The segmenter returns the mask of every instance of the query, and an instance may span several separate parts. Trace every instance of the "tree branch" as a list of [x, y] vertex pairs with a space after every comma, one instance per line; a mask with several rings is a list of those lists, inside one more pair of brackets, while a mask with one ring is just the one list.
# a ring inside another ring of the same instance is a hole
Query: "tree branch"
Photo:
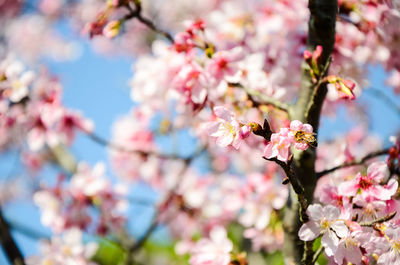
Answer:
[[[309, 0], [310, 19], [308, 25], [307, 50], [314, 51], [317, 45], [322, 46], [322, 54], [319, 62], [322, 66], [326, 66], [323, 75], [319, 77], [322, 79], [328, 72], [329, 60], [334, 46], [335, 38], [335, 26], [338, 9], [338, 5], [337, 0]], [[298, 98], [296, 104], [289, 108], [289, 118], [292, 120], [298, 120], [310, 124], [314, 128], [314, 132], [318, 134], [320, 116], [323, 103], [327, 93], [327, 88], [326, 84], [319, 85], [312, 80], [307, 62], [303, 61], [301, 69], [302, 73], [301, 85]], [[291, 192], [284, 212], [283, 223], [285, 235], [285, 239], [283, 248], [285, 264], [312, 264], [313, 255], [312, 245], [312, 241], [305, 243], [299, 239], [298, 232], [302, 224], [300, 216], [301, 203], [295, 200], [295, 193], [292, 189]], [[304, 189], [304, 195], [308, 203], [312, 203], [315, 188], [317, 180], [315, 170], [316, 151], [313, 147], [305, 151], [293, 150], [293, 163], [292, 167], [296, 177]]]
[[385, 149], [384, 149], [373, 152], [368, 154], [360, 159], [345, 163], [342, 164], [316, 173], [317, 177], [318, 178], [319, 178], [325, 175], [333, 172], [340, 169], [348, 167], [361, 165], [368, 161], [369, 160], [376, 157], [389, 154], [389, 148]]
[[[243, 87], [243, 88], [252, 101], [257, 103], [257, 105], [268, 105], [272, 106], [277, 109], [281, 110], [285, 112], [288, 112], [289, 108], [290, 105], [282, 102], [278, 100], [271, 97], [265, 95], [258, 91], [253, 90]], [[259, 98], [261, 100], [260, 102], [253, 99], [253, 97]]]
[[185, 161], [185, 163], [190, 161], [195, 157], [196, 157], [206, 150], [205, 146], [200, 148], [192, 155], [188, 157], [183, 157], [176, 155], [165, 155], [165, 154], [148, 151], [144, 151], [135, 149], [128, 148], [122, 145], [115, 143], [109, 141], [105, 139], [94, 133], [87, 133], [86, 135], [95, 142], [103, 146], [117, 151], [138, 154], [144, 156], [149, 156], [153, 155], [163, 159], [181, 159]]
[[315, 264], [317, 261], [319, 257], [322, 253], [324, 251], [324, 247], [321, 245], [317, 251], [315, 253], [313, 257], [312, 264]]
[[128, 258], [126, 262], [127, 265], [131, 264], [133, 261], [133, 254], [139, 250], [145, 243], [160, 224], [160, 215], [165, 211], [164, 207], [169, 204], [174, 197], [175, 195], [175, 191], [179, 186], [181, 182], [185, 172], [187, 170], [188, 164], [188, 162], [185, 167], [182, 170], [179, 175], [179, 178], [175, 185], [169, 192], [167, 196], [159, 206], [153, 218], [149, 227], [141, 238], [128, 248]]
[[159, 225], [158, 214], [156, 214], [153, 218], [151, 223], [149, 227], [141, 238], [134, 244], [128, 250], [130, 254], [131, 255], [140, 249], [149, 238], [151, 235]]
[[4, 218], [4, 217], [0, 208], [0, 242], [9, 262], [14, 265], [23, 265], [25, 264], [24, 259], [22, 253], [18, 247], [17, 244], [11, 234], [9, 225]]
[[[243, 89], [247, 94], [249, 98], [256, 106], [265, 105], [269, 105], [275, 107], [275, 108], [283, 111], [288, 112], [289, 110], [290, 105], [268, 96], [261, 93], [261, 92], [254, 90], [245, 87], [239, 83], [229, 83], [230, 86], [239, 87]], [[261, 102], [253, 98], [255, 97], [261, 100]]]
[[388, 215], [383, 217], [370, 222], [368, 222], [360, 223], [360, 226], [368, 227], [372, 227], [376, 224], [378, 223], [382, 223], [390, 220], [395, 217], [396, 213], [397, 214], [396, 210], [395, 212], [393, 212]]
[[304, 193], [304, 189], [298, 178], [294, 175], [294, 172], [291, 166], [292, 158], [292, 157], [289, 158], [288, 163], [281, 161], [274, 157], [275, 158], [269, 158], [263, 157], [265, 160], [272, 161], [278, 164], [284, 171], [286, 175], [294, 190], [298, 197], [298, 201], [300, 202], [300, 210], [301, 218], [304, 222], [308, 220], [308, 216], [307, 216], [306, 212], [308, 204], [307, 200], [305, 197]]
[[134, 1], [135, 6], [134, 10], [129, 4], [125, 5], [129, 12], [124, 18], [124, 20], [128, 20], [134, 18], [135, 18], [150, 29], [159, 34], [163, 36], [167, 39], [170, 41], [168, 42], [174, 43], [174, 39], [171, 34], [166, 31], [159, 29], [150, 19], [143, 17], [142, 12], [142, 7], [140, 1]]

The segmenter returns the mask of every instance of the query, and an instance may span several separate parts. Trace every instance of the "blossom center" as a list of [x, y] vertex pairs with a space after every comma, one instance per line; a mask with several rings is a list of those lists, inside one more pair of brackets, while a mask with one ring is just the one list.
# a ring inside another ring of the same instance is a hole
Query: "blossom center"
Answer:
[[224, 124], [223, 122], [219, 128], [219, 130], [223, 131], [225, 136], [226, 135], [233, 134], [231, 135], [236, 136], [236, 131], [234, 127], [235, 126], [233, 126], [229, 123], [228, 122], [224, 122]]
[[359, 182], [359, 187], [364, 190], [367, 189], [372, 186], [372, 183], [370, 179], [365, 177], [361, 177], [360, 181]]
[[324, 219], [321, 221], [321, 228], [324, 230], [328, 230], [330, 226], [330, 222], [328, 220]]

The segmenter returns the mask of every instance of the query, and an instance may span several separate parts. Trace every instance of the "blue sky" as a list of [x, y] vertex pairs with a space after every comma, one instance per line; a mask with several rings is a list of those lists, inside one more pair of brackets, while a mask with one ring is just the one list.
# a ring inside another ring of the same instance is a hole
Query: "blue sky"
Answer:
[[[73, 109], [80, 109], [86, 117], [94, 120], [96, 133], [104, 138], [109, 139], [111, 135], [111, 127], [116, 118], [129, 112], [133, 104], [129, 96], [130, 90], [128, 82], [132, 75], [131, 67], [133, 59], [129, 57], [105, 57], [97, 54], [92, 51], [86, 41], [79, 41], [83, 48], [82, 56], [74, 61], [60, 63], [44, 60], [49, 67], [51, 72], [59, 76], [64, 87], [64, 95], [63, 100], [65, 105]], [[369, 114], [373, 121], [372, 132], [381, 135], [387, 145], [388, 136], [395, 134], [399, 128], [400, 122], [399, 115], [372, 94], [365, 92], [359, 100], [369, 105]], [[29, 200], [21, 200], [3, 207], [7, 219], [11, 222], [25, 226], [49, 235], [49, 230], [40, 225], [40, 216], [38, 211]], [[77, 158], [93, 164], [99, 161], [107, 161], [107, 150], [81, 134], [71, 149]], [[337, 120], [324, 119], [320, 133], [321, 139], [329, 139], [354, 125], [350, 117], [346, 117], [343, 111], [340, 111]], [[380, 67], [372, 66], [369, 71], [373, 87], [380, 89], [400, 105], [400, 98], [392, 93], [392, 89], [384, 86], [385, 71]], [[31, 255], [38, 252], [37, 242], [14, 230], [13, 233], [25, 255]], [[0, 156], [0, 168], [6, 175], [14, 170], [12, 162], [16, 154], [8, 154]], [[144, 217], [138, 221], [133, 222], [130, 227], [133, 232], [140, 234], [152, 212], [151, 208], [143, 209]], [[143, 196], [154, 197], [150, 190], [143, 187], [135, 188], [136, 194]], [[60, 25], [60, 31], [70, 38], [76, 38], [64, 25]], [[0, 264], [7, 264], [2, 252], [0, 250]], [[51, 169], [47, 169], [44, 174], [51, 176], [56, 172]], [[169, 149], [166, 143], [164, 148]]]

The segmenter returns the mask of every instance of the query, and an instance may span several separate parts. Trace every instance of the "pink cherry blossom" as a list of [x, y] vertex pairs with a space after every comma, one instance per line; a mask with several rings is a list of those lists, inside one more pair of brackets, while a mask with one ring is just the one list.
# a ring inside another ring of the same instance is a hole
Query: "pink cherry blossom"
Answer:
[[346, 264], [346, 262], [350, 262], [353, 264], [361, 264], [363, 254], [362, 253], [360, 247], [360, 242], [359, 244], [356, 234], [362, 232], [358, 231], [352, 233], [348, 232], [346, 235], [341, 238], [338, 244], [338, 246], [333, 257], [336, 263], [339, 264]]
[[221, 106], [216, 106], [218, 107], [214, 107], [214, 112], [216, 116], [218, 121], [211, 122], [206, 125], [208, 134], [213, 137], [218, 137], [216, 142], [219, 146], [224, 147], [231, 145], [235, 148], [238, 149], [242, 143], [243, 139], [249, 136], [250, 129], [248, 125], [241, 125], [239, 121], [235, 119], [235, 114], [226, 108]]
[[380, 185], [387, 175], [387, 167], [386, 163], [382, 162], [375, 162], [368, 167], [367, 174], [366, 176], [360, 173], [358, 173], [354, 179], [349, 181], [342, 182], [339, 186], [339, 193], [343, 195], [350, 196], [356, 196], [358, 192], [362, 193], [380, 200], [389, 200], [393, 194], [394, 195], [396, 191], [398, 186], [398, 182], [394, 179], [390, 179], [387, 185]]
[[313, 135], [313, 129], [311, 125], [309, 124], [303, 124], [302, 122], [297, 120], [293, 120], [290, 124], [290, 133], [293, 138], [294, 143], [294, 147], [295, 147], [300, 150], [307, 150], [310, 144], [314, 144], [315, 138]]
[[0, 89], [5, 89], [4, 95], [9, 98], [11, 102], [18, 102], [29, 94], [29, 87], [33, 82], [35, 77], [33, 71], [24, 71], [25, 67], [22, 62], [16, 60], [9, 56], [6, 60], [2, 61], [0, 65], [0, 76], [3, 72], [5, 80], [0, 83]]
[[289, 130], [286, 128], [281, 128], [279, 132], [280, 133], [275, 133], [271, 135], [271, 140], [265, 148], [264, 151], [264, 156], [269, 159], [275, 157], [279, 160], [285, 162], [287, 162], [289, 155], [290, 148], [292, 141], [291, 137], [289, 135]]
[[[116, 231], [121, 228], [125, 221], [125, 219], [122, 214], [125, 210], [127, 206], [126, 202], [123, 198], [126, 192], [118, 186], [112, 187], [111, 183], [104, 175], [104, 166], [98, 163], [92, 170], [87, 164], [81, 163], [78, 166], [77, 173], [73, 175], [69, 186], [65, 187], [63, 184], [64, 178], [59, 178], [55, 187], [49, 188], [44, 187], [34, 194], [34, 201], [39, 207], [42, 212], [42, 223], [57, 232], [61, 232], [72, 227], [78, 227], [86, 231], [90, 226], [94, 226], [98, 234], [103, 235], [111, 230]], [[98, 212], [98, 220], [93, 219], [91, 212], [95, 208]]]
[[230, 262], [230, 253], [233, 249], [233, 245], [231, 241], [227, 237], [226, 230], [222, 227], [214, 227], [210, 232], [209, 238], [202, 238], [196, 243], [191, 251], [192, 255], [189, 262], [192, 265], [228, 265]]
[[203, 104], [206, 99], [207, 94], [208, 82], [209, 82], [205, 72], [203, 70], [196, 62], [192, 62], [184, 65], [176, 75], [172, 81], [171, 86], [176, 90], [183, 95], [184, 98], [186, 98], [186, 103], [199, 104]]
[[325, 253], [329, 256], [333, 256], [338, 248], [339, 242], [339, 238], [342, 238], [347, 235], [348, 229], [343, 220], [339, 220], [340, 214], [340, 210], [333, 206], [329, 205], [325, 206], [321, 206], [320, 204], [311, 204], [307, 209], [307, 214], [309, 218], [309, 221], [302, 225], [299, 231], [299, 238], [305, 241], [309, 241], [314, 239], [321, 235], [322, 235], [321, 243], [325, 248]]
[[82, 240], [82, 233], [79, 228], [75, 228], [68, 229], [63, 236], [55, 236], [51, 238], [51, 242], [43, 241], [40, 249], [43, 256], [32, 256], [27, 259], [27, 264], [30, 265], [44, 264], [63, 265], [70, 265], [74, 264], [79, 265], [94, 265], [98, 264], [90, 260], [90, 259], [96, 252], [98, 248], [97, 243], [94, 242], [83, 245]]
[[380, 246], [383, 250], [381, 255], [379, 257], [377, 264], [381, 265], [394, 264], [398, 264], [400, 261], [400, 254], [399, 250], [400, 240], [400, 230], [398, 227], [390, 225], [385, 231], [386, 239], [386, 240], [385, 244]]
[[[234, 245], [227, 237], [227, 228], [238, 223], [245, 228], [241, 236], [251, 240], [251, 249], [256, 252], [283, 251], [285, 263], [295, 263], [287, 260], [281, 216], [290, 213], [290, 208], [297, 205], [295, 193], [289, 196], [289, 185], [280, 185], [284, 173], [276, 163], [261, 159], [264, 153], [265, 158], [287, 162], [295, 151], [293, 169], [303, 183], [313, 176], [301, 176], [303, 159], [314, 163], [314, 150], [300, 152], [317, 146], [315, 132], [320, 129], [296, 120], [290, 121], [294, 110], [315, 110], [312, 88], [302, 86], [305, 76], [301, 66], [308, 66], [312, 86], [328, 83], [328, 95], [321, 112], [321, 127], [325, 126], [326, 116], [337, 117], [347, 116], [362, 121], [362, 125], [335, 139], [319, 143], [315, 173], [361, 159], [368, 153], [382, 148], [381, 140], [367, 133], [370, 125], [362, 102], [348, 102], [338, 98], [353, 99], [369, 86], [369, 66], [378, 67], [392, 76], [386, 80], [390, 91], [399, 92], [400, 54], [399, 50], [400, 22], [399, 1], [373, 1], [339, 0], [333, 47], [327, 50], [316, 44], [313, 53], [307, 43], [307, 22], [311, 18], [306, 0], [291, 1], [153, 0], [149, 1], [115, 0], [81, 0], [77, 1], [51, 0], [28, 1], [29, 9], [17, 1], [0, 1], [0, 127], [0, 150], [8, 156], [8, 151], [21, 150], [22, 158], [34, 185], [33, 201], [39, 207], [42, 223], [54, 232], [64, 234], [64, 238], [57, 236], [43, 246], [43, 256], [28, 260], [28, 264], [84, 265], [93, 264], [82, 241], [82, 232], [112, 240], [131, 241], [128, 229], [141, 219], [132, 199], [132, 211], [125, 213], [127, 186], [118, 185], [120, 180], [106, 175], [104, 164], [92, 166], [77, 162], [76, 172], [54, 179], [47, 171], [47, 165], [57, 163], [54, 154], [63, 149], [67, 154], [79, 130], [108, 149], [113, 169], [119, 178], [150, 187], [160, 200], [156, 205], [156, 221], [165, 226], [176, 245], [176, 254], [191, 254], [190, 263], [210, 265], [246, 264], [239, 259], [242, 244]], [[364, 173], [364, 165], [343, 168], [321, 177], [316, 188], [306, 183], [305, 195], [318, 201], [307, 209], [309, 220], [296, 232], [304, 242], [319, 237], [331, 264], [399, 264], [399, 215], [385, 222], [378, 220], [400, 211], [400, 201], [397, 195], [400, 144], [396, 141], [390, 150], [386, 162], [372, 163]], [[111, 141], [93, 135], [93, 124], [79, 113], [63, 105], [61, 81], [46, 70], [36, 71], [50, 59], [75, 59], [78, 45], [58, 35], [60, 19], [64, 33], [64, 25], [73, 25], [70, 30], [87, 32], [95, 52], [121, 55], [133, 61], [133, 76], [130, 83], [134, 109], [115, 123]], [[189, 144], [180, 137], [189, 133], [201, 150], [180, 158], [181, 150], [189, 151]], [[254, 134], [254, 123], [262, 124], [267, 118], [274, 133]], [[137, 257], [151, 264], [160, 264], [160, 256], [145, 251]], [[330, 56], [333, 60], [322, 76], [322, 60]], [[245, 246], [252, 263], [261, 255]], [[163, 148], [163, 139], [174, 140], [174, 148]], [[313, 118], [306, 113], [295, 113], [297, 117]], [[282, 101], [281, 107], [270, 104], [276, 100]], [[42, 167], [48, 177], [42, 182]], [[37, 75], [26, 67], [25, 62], [31, 65]], [[153, 125], [161, 118], [160, 126]], [[7, 54], [18, 54], [17, 59]], [[205, 137], [205, 126], [210, 137]]]

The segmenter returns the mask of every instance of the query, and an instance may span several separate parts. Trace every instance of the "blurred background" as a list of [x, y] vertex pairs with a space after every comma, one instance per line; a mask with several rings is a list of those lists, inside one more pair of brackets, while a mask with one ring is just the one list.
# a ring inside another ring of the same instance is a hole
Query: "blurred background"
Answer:
[[[130, 88], [128, 84], [133, 75], [132, 66], [135, 60], [134, 56], [126, 55], [113, 56], [95, 51], [87, 36], [83, 36], [73, 28], [67, 20], [62, 19], [53, 25], [52, 29], [60, 35], [66, 43], [74, 43], [74, 55], [71, 60], [61, 61], [59, 59], [39, 56], [39, 64], [46, 66], [51, 73], [59, 78], [64, 89], [62, 101], [66, 107], [81, 110], [84, 116], [94, 121], [96, 134], [105, 139], [110, 139], [113, 122], [120, 117], [128, 113], [135, 104], [130, 97]], [[358, 101], [362, 102], [372, 120], [370, 130], [381, 138], [384, 146], [388, 146], [390, 136], [395, 135], [400, 123], [400, 96], [394, 94], [390, 88], [385, 86], [386, 73], [382, 67], [370, 64], [368, 77], [372, 88], [364, 90]], [[5, 217], [12, 227], [12, 232], [24, 254], [28, 256], [39, 253], [38, 237], [50, 237], [50, 230], [41, 224], [39, 211], [29, 196], [23, 196], [4, 203], [2, 207]], [[95, 142], [84, 134], [79, 134], [71, 149], [76, 158], [87, 162], [92, 165], [103, 160], [107, 167], [107, 174], [112, 179], [116, 178], [115, 174], [111, 169], [107, 148]], [[1, 191], [5, 191], [11, 188], [6, 182], [10, 179], [26, 179], [25, 173], [19, 161], [19, 150], [11, 150], [0, 154]], [[319, 135], [319, 140], [329, 140], [358, 125], [343, 109], [339, 109], [338, 115], [334, 118], [323, 118]], [[155, 208], [150, 205], [131, 205], [128, 211], [130, 221], [128, 225], [130, 232], [135, 235], [140, 236], [148, 225]], [[129, 196], [155, 202], [158, 195], [148, 187], [142, 184], [138, 186], [130, 185]], [[58, 169], [47, 165], [41, 173], [44, 179], [50, 181], [58, 173]], [[184, 152], [185, 148], [179, 149], [179, 145], [184, 146], [193, 142], [188, 133], [180, 132], [179, 137], [178, 152]], [[160, 228], [152, 237], [156, 240], [167, 240], [168, 234]], [[158, 139], [167, 153], [172, 149], [171, 139]], [[0, 249], [0, 264], [8, 264], [2, 249]], [[29, 5], [34, 5], [37, 1], [29, 1], [25, 11], [29, 13]], [[28, 180], [22, 185], [30, 185]], [[397, 104], [397, 109], [393, 104], [388, 102], [393, 102]]]

